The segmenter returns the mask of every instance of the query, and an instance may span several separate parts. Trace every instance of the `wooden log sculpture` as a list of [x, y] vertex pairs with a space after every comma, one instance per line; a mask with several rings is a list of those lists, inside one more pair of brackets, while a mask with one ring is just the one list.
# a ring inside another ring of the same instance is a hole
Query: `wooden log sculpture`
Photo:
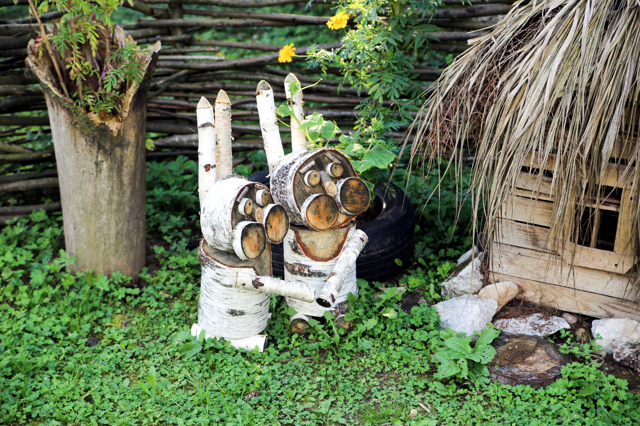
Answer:
[[291, 73], [285, 81], [286, 96], [291, 102], [295, 117], [291, 118], [292, 135], [296, 140], [293, 152], [285, 156], [283, 151], [274, 111], [275, 107], [273, 91], [267, 82], [261, 81], [258, 85], [256, 95], [266, 153], [271, 173], [270, 184], [275, 202], [283, 206], [292, 224], [284, 239], [285, 280], [293, 283], [306, 284], [317, 292], [315, 303], [287, 298], [288, 305], [294, 307], [297, 313], [291, 319], [291, 332], [305, 332], [310, 316], [322, 317], [326, 310], [331, 310], [339, 323], [349, 328], [343, 318], [348, 309], [347, 298], [348, 293], [358, 295], [355, 261], [368, 239], [365, 233], [355, 228], [355, 218], [367, 209], [370, 201], [370, 192], [365, 182], [358, 178], [348, 158], [338, 150], [331, 148], [322, 148], [308, 151], [301, 138], [298, 122], [303, 115], [300, 85], [296, 77]]
[[316, 291], [303, 283], [291, 283], [271, 277], [271, 243], [278, 243], [283, 240], [289, 228], [288, 215], [283, 207], [275, 203], [268, 188], [231, 173], [230, 101], [224, 91], [220, 91], [216, 100], [215, 117], [210, 103], [203, 97], [198, 104], [197, 111], [199, 146], [199, 192], [201, 208], [201, 227], [204, 238], [200, 245], [198, 254], [202, 267], [202, 273], [198, 323], [192, 326], [192, 335], [199, 335], [204, 330], [206, 337], [222, 337], [230, 341], [233, 346], [251, 349], [257, 346], [261, 352], [266, 344], [266, 335], [259, 334], [268, 324], [270, 294], [282, 295], [292, 299], [313, 302]]

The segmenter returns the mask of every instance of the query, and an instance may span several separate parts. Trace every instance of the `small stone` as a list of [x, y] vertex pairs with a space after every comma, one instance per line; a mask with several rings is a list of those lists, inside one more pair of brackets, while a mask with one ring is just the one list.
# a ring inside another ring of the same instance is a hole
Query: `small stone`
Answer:
[[442, 284], [441, 293], [443, 298], [449, 297], [452, 298], [464, 295], [474, 294], [482, 288], [482, 274], [480, 271], [481, 260], [477, 256], [472, 263], [470, 258], [469, 259], [452, 270], [451, 274], [447, 280]]
[[460, 256], [458, 260], [457, 261], [456, 265], [459, 265], [466, 262], [471, 258], [473, 254], [478, 254], [478, 250], [476, 246], [475, 245], [472, 249]]
[[413, 418], [417, 416], [418, 412], [416, 409], [411, 409], [410, 414], [409, 412], [408, 418], [412, 419]]
[[563, 315], [562, 313], [562, 318], [566, 320], [570, 325], [576, 324], [578, 320], [579, 319], [575, 316], [569, 313], [564, 313]]
[[497, 302], [493, 299], [486, 299], [480, 298], [474, 295], [465, 295], [441, 302], [435, 305], [436, 311], [440, 317], [440, 327], [444, 329], [449, 328], [460, 333], [466, 333], [467, 336], [473, 336], [473, 331], [481, 331], [487, 328], [487, 323], [491, 321], [497, 307]]
[[476, 294], [481, 298], [492, 298], [496, 300], [498, 304], [497, 312], [517, 296], [520, 292], [520, 288], [516, 283], [509, 281], [504, 281], [484, 287]]
[[613, 356], [614, 360], [624, 366], [629, 368], [637, 373], [640, 373], [640, 344], [633, 344], [626, 342], [621, 344], [614, 347], [613, 352]]
[[[640, 324], [636, 321], [625, 318], [623, 319], [614, 318], [593, 321], [591, 331], [596, 343], [601, 346], [604, 351], [609, 354], [613, 353], [614, 347], [623, 343], [628, 342], [633, 344], [640, 343]], [[597, 339], [596, 335], [600, 335], [601, 339]]]
[[529, 316], [520, 318], [500, 319], [494, 322], [495, 327], [501, 330], [502, 333], [545, 337], [555, 333], [561, 329], [566, 329], [570, 328], [569, 324], [563, 319], [559, 317], [548, 317], [542, 314], [538, 313]]

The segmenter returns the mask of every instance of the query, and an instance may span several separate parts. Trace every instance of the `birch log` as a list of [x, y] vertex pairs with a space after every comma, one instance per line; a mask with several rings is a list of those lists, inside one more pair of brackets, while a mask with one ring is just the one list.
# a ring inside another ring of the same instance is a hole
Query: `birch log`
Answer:
[[[254, 200], [258, 191], [269, 191], [264, 185], [252, 182], [240, 177], [232, 176], [216, 182], [211, 188], [207, 197], [202, 204], [201, 213], [201, 229], [204, 237], [209, 245], [219, 250], [236, 253], [243, 260], [256, 258], [261, 254], [266, 244], [266, 237], [263, 225], [257, 221], [255, 217], [256, 209], [247, 210], [245, 200], [249, 199]], [[244, 208], [240, 208], [242, 204]]]
[[342, 169], [341, 174], [345, 179], [349, 177], [359, 180], [354, 170], [346, 156], [333, 148], [321, 148], [317, 150], [293, 152], [285, 157], [271, 174], [271, 192], [276, 202], [284, 207], [292, 224], [301, 225], [317, 230], [325, 230], [342, 226], [354, 218], [354, 214], [345, 214], [341, 212], [335, 198], [327, 192], [326, 187], [332, 195], [340, 196], [335, 192], [337, 179], [328, 175], [326, 171], [327, 167], [337, 172], [338, 168]]
[[214, 123], [214, 116], [213, 109], [208, 101], [205, 97], [201, 97], [196, 110], [198, 130], [198, 188], [200, 201], [201, 211], [202, 212], [205, 200], [210, 189], [216, 181], [217, 176], [216, 165], [216, 135]]
[[240, 288], [245, 290], [277, 295], [307, 302], [312, 302], [315, 298], [315, 291], [310, 287], [302, 283], [290, 282], [276, 278], [267, 276], [259, 276], [255, 274], [247, 272], [239, 272], [235, 284], [235, 288]]
[[261, 130], [264, 142], [264, 145], [270, 172], [272, 172], [276, 165], [284, 156], [284, 152], [281, 139], [276, 115], [276, 111], [273, 90], [266, 81], [263, 80], [258, 83], [256, 94], [256, 98]]
[[[291, 128], [292, 152], [305, 151], [307, 150], [307, 142], [305, 132], [299, 127], [304, 118], [303, 113], [303, 96], [300, 82], [294, 74], [290, 72], [284, 81], [286, 97], [287, 101], [290, 101], [293, 114], [292, 115], [290, 120]], [[292, 87], [295, 90], [293, 95], [291, 91]]]
[[[324, 288], [327, 277], [334, 271], [338, 259], [346, 243], [355, 230], [355, 226], [352, 224], [347, 227], [321, 232], [311, 230], [299, 227], [292, 227], [287, 234], [283, 243], [285, 264], [285, 280], [294, 283], [306, 284], [318, 293]], [[336, 295], [334, 305], [345, 302], [349, 293], [357, 295], [358, 291], [356, 275], [356, 268], [355, 264], [346, 271], [341, 291]], [[309, 303], [287, 297], [287, 304], [295, 309], [298, 314], [319, 317], [323, 316], [325, 311], [330, 310], [315, 302]]]
[[198, 324], [203, 329], [213, 336], [234, 339], [246, 338], [256, 335], [266, 328], [268, 319], [270, 298], [269, 294], [234, 287], [237, 275], [241, 272], [265, 276], [271, 275], [271, 253], [270, 249], [265, 250], [259, 258], [253, 261], [241, 261], [235, 255], [215, 249], [203, 241], [200, 246], [198, 254], [202, 269]]
[[[238, 339], [226, 338], [225, 340], [229, 341], [232, 346], [238, 349], [252, 350], [257, 347], [260, 352], [263, 352], [267, 341], [267, 335], [262, 334], [258, 334], [253, 336]], [[216, 338], [220, 338], [220, 336], [216, 336], [203, 329], [199, 324], [196, 323], [192, 325], [191, 332], [192, 336], [198, 338], [204, 330], [205, 334], [204, 339]]]
[[217, 156], [217, 178], [220, 179], [226, 176], [231, 175], [233, 171], [232, 160], [231, 115], [231, 102], [224, 90], [220, 90], [216, 99], [215, 106], [215, 127], [217, 142], [217, 146], [216, 150]]
[[345, 279], [348, 273], [355, 264], [358, 257], [368, 240], [368, 236], [361, 230], [355, 230], [351, 235], [341, 254], [338, 257], [333, 270], [328, 276], [324, 286], [315, 301], [322, 307], [329, 308], [334, 305], [341, 290]]

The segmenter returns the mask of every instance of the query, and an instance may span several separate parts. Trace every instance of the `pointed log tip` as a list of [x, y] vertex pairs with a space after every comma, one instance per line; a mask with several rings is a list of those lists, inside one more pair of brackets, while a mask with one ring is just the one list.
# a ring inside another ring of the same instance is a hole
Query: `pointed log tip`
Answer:
[[286, 76], [285, 80], [285, 84], [287, 84], [292, 80], [298, 83], [299, 83], [299, 79], [297, 77], [294, 73], [290, 73]]
[[198, 109], [203, 109], [212, 108], [212, 107], [209, 101], [203, 96], [198, 103], [197, 108]]
[[266, 91], [271, 90], [271, 86], [264, 80], [262, 80], [258, 83], [257, 88], [257, 93], [258, 95], [260, 91]]
[[225, 91], [221, 89], [218, 94], [216, 98], [216, 103], [226, 104], [230, 104], [231, 103], [229, 98]]

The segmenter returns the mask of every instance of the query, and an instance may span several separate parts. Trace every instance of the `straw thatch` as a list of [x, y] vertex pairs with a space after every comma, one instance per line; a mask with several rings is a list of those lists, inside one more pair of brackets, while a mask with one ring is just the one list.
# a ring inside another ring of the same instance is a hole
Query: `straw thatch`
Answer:
[[[625, 170], [620, 180], [637, 195], [638, 171], [636, 167], [639, 154], [636, 130], [640, 117], [638, 113], [640, 64], [640, 2], [636, 0], [554, 0], [517, 2], [507, 15], [489, 34], [470, 41], [474, 46], [451, 65], [437, 82], [437, 89], [423, 108], [412, 129], [416, 136], [411, 155], [420, 159], [427, 170], [436, 158], [454, 155], [449, 165], [461, 165], [462, 151], [473, 150], [476, 158], [472, 181], [475, 218], [485, 214], [487, 235], [492, 235], [502, 206], [508, 195], [514, 192], [516, 179], [523, 168], [553, 161], [552, 193], [554, 198], [551, 232], [559, 240], [576, 241], [575, 214], [595, 202], [600, 203], [609, 196], [600, 183], [607, 168], [616, 167]], [[629, 151], [628, 160], [610, 160], [616, 139]], [[632, 229], [638, 234], [638, 204], [634, 201]]]

